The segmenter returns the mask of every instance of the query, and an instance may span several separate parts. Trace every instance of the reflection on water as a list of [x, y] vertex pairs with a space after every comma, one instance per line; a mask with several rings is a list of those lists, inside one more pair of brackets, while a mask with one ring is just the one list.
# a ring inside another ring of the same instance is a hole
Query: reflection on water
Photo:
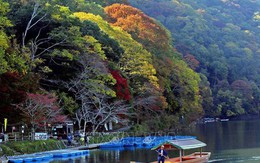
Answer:
[[220, 163], [236, 163], [240, 162], [249, 163], [259, 163], [260, 161], [260, 148], [249, 148], [245, 149], [240, 149], [226, 150], [222, 150], [224, 151], [214, 153], [214, 155], [210, 160], [209, 162]]
[[[207, 145], [204, 150], [213, 152], [209, 162], [216, 163], [260, 163], [260, 132], [259, 128], [260, 124], [260, 120], [256, 120], [252, 121], [238, 121], [220, 122], [208, 123], [203, 125], [199, 125], [195, 127], [184, 135], [190, 135], [197, 136], [198, 139], [204, 141]], [[116, 148], [101, 150], [97, 149], [95, 150], [91, 150], [89, 156], [84, 156], [67, 160], [57, 160], [51, 162], [53, 163], [108, 163], [128, 163], [131, 161], [148, 162], [153, 161], [157, 159], [157, 153], [149, 148], [130, 148]], [[170, 157], [174, 157], [178, 156], [178, 151], [168, 151]]]
[[52, 163], [86, 163], [84, 162], [88, 163], [88, 156], [86, 155], [87, 156], [83, 156], [71, 158], [66, 158], [62, 159], [58, 158], [60, 159], [56, 159], [52, 161], [50, 162]]
[[127, 148], [123, 150], [112, 150], [114, 151], [106, 150], [97, 150], [91, 151], [89, 161], [95, 163], [102, 162], [102, 161], [98, 159], [102, 158], [103, 160], [103, 162], [111, 163], [128, 163], [131, 161], [148, 162], [152, 160], [156, 160], [156, 155], [155, 151], [151, 151], [150, 149], [132, 148]]
[[[50, 162], [52, 163], [102, 163], [128, 163], [131, 161], [143, 162], [144, 163], [154, 161], [157, 159], [157, 153], [149, 148], [132, 148], [129, 147], [125, 148], [119, 148], [101, 149], [103, 150], [97, 149], [91, 150], [89, 155], [73, 158], [61, 160], [54, 160]], [[178, 151], [172, 151], [168, 153], [170, 157], [174, 157], [178, 156]]]
[[249, 121], [234, 121], [213, 123], [209, 123], [204, 125], [200, 125], [193, 129], [190, 133], [195, 135], [201, 140], [207, 143], [207, 147], [204, 149], [213, 152], [209, 162], [224, 163], [234, 163], [238, 162], [247, 163], [253, 163], [260, 162], [260, 132], [259, 128], [260, 124], [260, 120], [253, 120]]
[[233, 121], [227, 122], [209, 123], [204, 125], [200, 125], [195, 128], [191, 133], [195, 134], [200, 140], [205, 141], [208, 145], [207, 149], [214, 150], [212, 151], [225, 150], [232, 149], [251, 148], [260, 147], [260, 141], [257, 140], [260, 138], [260, 132], [258, 129], [260, 122], [259, 120], [255, 121]]

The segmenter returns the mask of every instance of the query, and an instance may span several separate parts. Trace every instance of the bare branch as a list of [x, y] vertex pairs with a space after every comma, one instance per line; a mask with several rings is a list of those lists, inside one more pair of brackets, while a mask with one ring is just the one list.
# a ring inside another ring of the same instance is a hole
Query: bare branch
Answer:
[[32, 94], [28, 93], [26, 101], [22, 103], [15, 106], [22, 111], [24, 115], [28, 118], [30, 123], [32, 127], [32, 130], [33, 134], [35, 130], [40, 124], [45, 123], [43, 124], [46, 130], [46, 125], [48, 121], [48, 123], [57, 122], [56, 118], [58, 117], [62, 118], [62, 121], [66, 120], [66, 117], [61, 114], [61, 108], [57, 106], [57, 98], [51, 94], [44, 95], [38, 94]]
[[42, 55], [44, 53], [54, 47], [60, 45], [65, 42], [66, 39], [63, 40], [52, 45], [45, 49], [40, 53], [36, 56], [38, 56]]
[[33, 11], [30, 19], [28, 23], [27, 24], [25, 31], [23, 34], [22, 41], [22, 46], [25, 47], [25, 40], [27, 36], [28, 31], [42, 20], [48, 15], [46, 13], [35, 22], [32, 24], [32, 23], [35, 17], [39, 15], [39, 12], [40, 14], [42, 10], [39, 10], [39, 3], [35, 3]]
[[[36, 42], [39, 45], [38, 41], [40, 41], [41, 43], [42, 39], [38, 39], [41, 33], [42, 29], [46, 28], [49, 25], [49, 23], [41, 28], [40, 29], [38, 32], [37, 36], [35, 37], [35, 39], [34, 39], [35, 41], [34, 42]], [[48, 40], [51, 38], [48, 38]], [[39, 40], [37, 41], [37, 40]], [[44, 38], [45, 39], [45, 38]]]

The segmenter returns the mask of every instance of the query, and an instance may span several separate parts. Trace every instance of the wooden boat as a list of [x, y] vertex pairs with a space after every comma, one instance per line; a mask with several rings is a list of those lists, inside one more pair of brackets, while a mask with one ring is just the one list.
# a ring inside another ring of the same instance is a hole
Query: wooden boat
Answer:
[[[211, 152], [202, 152], [202, 148], [206, 146], [206, 144], [194, 138], [192, 138], [190, 139], [171, 140], [162, 143], [152, 148], [152, 150], [156, 150], [160, 148], [163, 144], [165, 150], [179, 150], [179, 157], [173, 158], [165, 158], [165, 163], [180, 163], [178, 162], [187, 163], [203, 163], [208, 162], [209, 158], [210, 158]], [[200, 150], [199, 152], [195, 152], [189, 155], [184, 155], [184, 150], [195, 149], [196, 149], [199, 148]], [[150, 162], [152, 163], [156, 163], [159, 161], [153, 161], [155, 162]]]

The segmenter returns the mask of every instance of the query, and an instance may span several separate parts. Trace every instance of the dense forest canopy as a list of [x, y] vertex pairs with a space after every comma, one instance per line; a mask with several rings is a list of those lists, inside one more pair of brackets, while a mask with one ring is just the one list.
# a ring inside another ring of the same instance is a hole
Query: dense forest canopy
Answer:
[[[260, 5], [253, 1], [246, 3], [234, 1], [203, 1], [197, 2], [187, 1], [135, 1], [113, 0], [102, 1], [82, 0], [12, 0], [6, 1], [0, 0], [0, 99], [0, 119], [8, 118], [10, 123], [15, 124], [26, 123], [34, 132], [41, 129], [46, 129], [50, 125], [70, 120], [77, 124], [77, 128], [94, 132], [104, 129], [105, 123], [112, 123], [119, 127], [132, 125], [133, 131], [155, 131], [162, 130], [169, 131], [191, 123], [205, 115], [210, 116], [231, 117], [239, 115], [258, 114], [260, 97], [259, 86], [259, 40], [259, 13], [256, 9]], [[250, 7], [248, 11], [240, 9], [244, 6]], [[20, 118], [14, 119], [14, 114]]]
[[[206, 114], [210, 115], [233, 116], [245, 114], [255, 113], [259, 112], [260, 59], [260, 30], [259, 11], [260, 5], [259, 1], [227, 0], [213, 0], [209, 1], [205, 0], [198, 1], [186, 0], [179, 1], [175, 0], [169, 0], [155, 1], [157, 0], [140, 1], [130, 0], [131, 4], [140, 9], [145, 13], [161, 22], [171, 33], [174, 40], [174, 46], [178, 51], [182, 53], [184, 60], [190, 65], [191, 60], [197, 60], [199, 64], [194, 70], [206, 76], [209, 82], [215, 107], [206, 109]], [[233, 85], [237, 85], [235, 90]]]

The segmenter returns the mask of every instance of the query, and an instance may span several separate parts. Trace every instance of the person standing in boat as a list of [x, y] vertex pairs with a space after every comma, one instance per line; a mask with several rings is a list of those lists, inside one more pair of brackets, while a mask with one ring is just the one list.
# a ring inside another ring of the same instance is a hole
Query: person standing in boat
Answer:
[[165, 158], [168, 158], [168, 155], [164, 148], [163, 144], [160, 149], [156, 152], [158, 152], [158, 163], [164, 163]]

